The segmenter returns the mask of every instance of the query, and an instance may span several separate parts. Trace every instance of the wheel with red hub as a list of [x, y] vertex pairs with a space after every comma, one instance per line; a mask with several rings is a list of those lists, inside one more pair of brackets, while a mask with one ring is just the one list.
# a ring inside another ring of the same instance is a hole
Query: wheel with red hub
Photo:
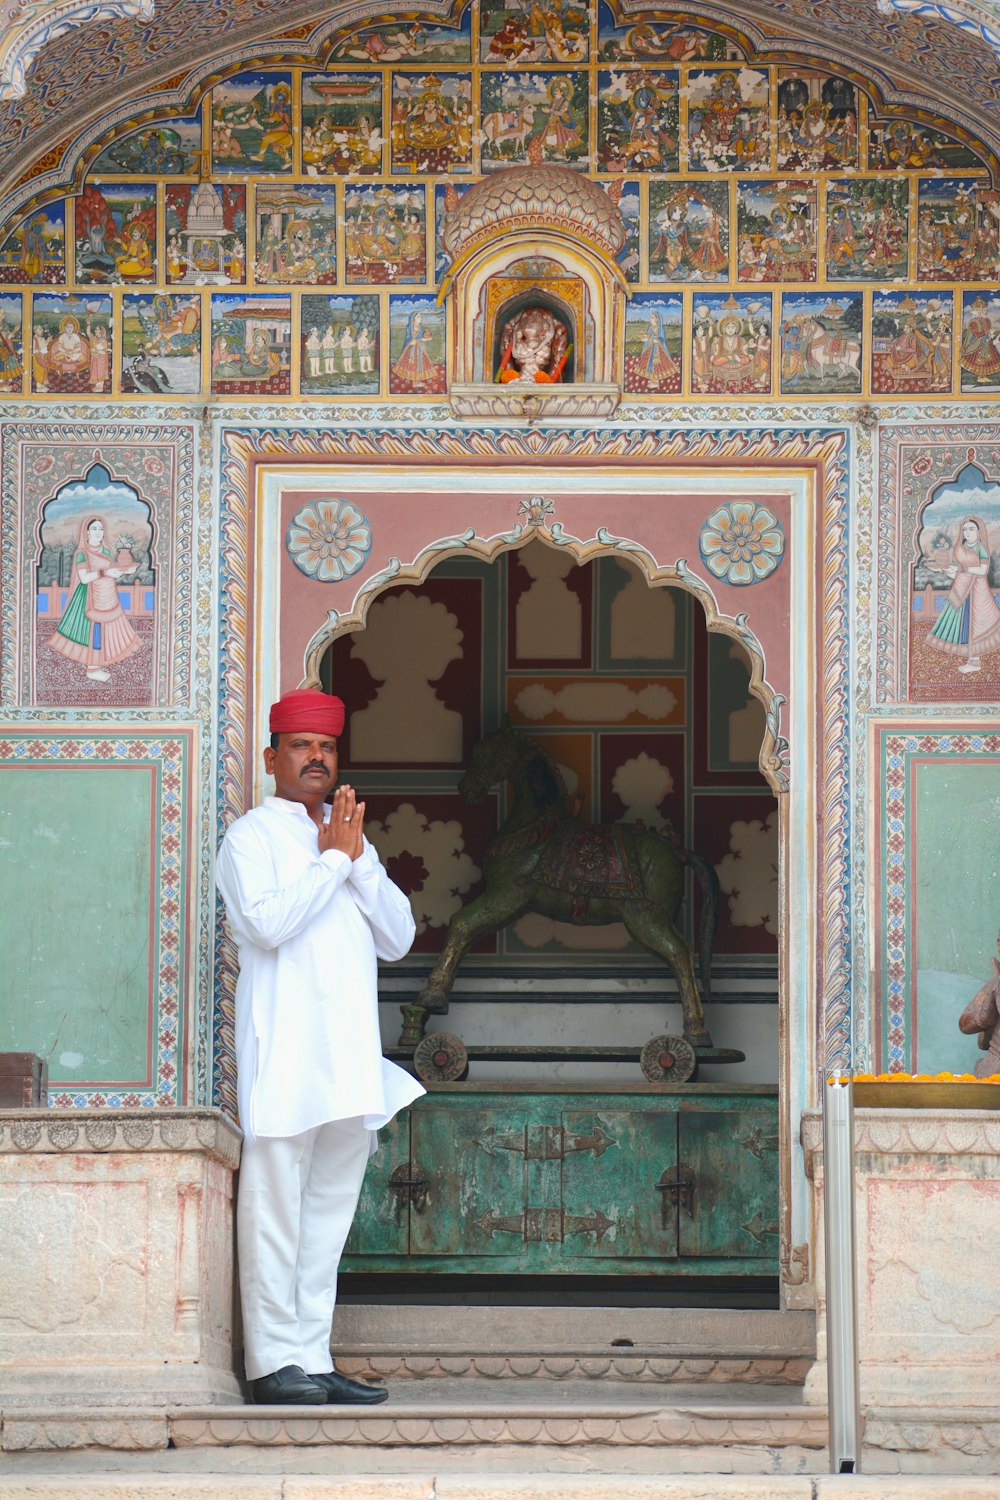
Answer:
[[667, 1035], [652, 1037], [642, 1049], [640, 1056], [640, 1067], [646, 1079], [654, 1083], [683, 1083], [693, 1078], [696, 1072], [698, 1059], [694, 1049], [683, 1037]]
[[457, 1081], [467, 1077], [469, 1064], [468, 1052], [465, 1045], [458, 1036], [450, 1033], [432, 1033], [422, 1038], [414, 1050], [413, 1059], [416, 1072], [421, 1081], [426, 1084]]

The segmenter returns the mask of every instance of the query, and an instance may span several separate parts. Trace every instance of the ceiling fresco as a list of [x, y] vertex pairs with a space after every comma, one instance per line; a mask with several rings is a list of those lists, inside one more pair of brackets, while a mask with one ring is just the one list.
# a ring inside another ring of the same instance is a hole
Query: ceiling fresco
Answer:
[[[412, 21], [418, 12], [403, 4], [336, 6], [280, 0], [156, 0], [156, 4], [120, 3], [5, 5], [0, 9], [8, 50], [13, 42], [30, 68], [27, 93], [0, 101], [0, 158], [4, 163], [3, 192], [8, 210], [18, 198], [10, 193], [31, 174], [33, 191], [39, 187], [39, 168], [51, 184], [68, 181], [92, 123], [113, 124], [115, 109], [124, 117], [142, 95], [158, 106], [182, 105], [194, 95], [207, 69], [231, 69], [262, 49], [275, 58], [324, 60], [329, 33], [381, 17]], [[995, 149], [1000, 145], [1000, 90], [995, 43], [1000, 32], [996, 6], [963, 0], [945, 6], [910, 0], [751, 0], [747, 3], [653, 10], [627, 4], [617, 7], [622, 21], [698, 21], [732, 27], [763, 60], [798, 51], [846, 68], [863, 68], [888, 103], [939, 109]], [[440, 21], [466, 7], [428, 4], [419, 9], [422, 18]]]

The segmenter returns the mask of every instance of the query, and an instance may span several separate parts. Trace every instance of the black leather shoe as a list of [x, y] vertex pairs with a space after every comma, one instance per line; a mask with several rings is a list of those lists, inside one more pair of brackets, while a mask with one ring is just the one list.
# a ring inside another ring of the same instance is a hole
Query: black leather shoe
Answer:
[[324, 1405], [328, 1399], [324, 1389], [318, 1382], [312, 1380], [298, 1365], [289, 1365], [251, 1382], [252, 1400], [258, 1404], [281, 1405]]
[[329, 1404], [359, 1404], [372, 1405], [380, 1403], [388, 1399], [388, 1390], [382, 1386], [374, 1386], [355, 1381], [333, 1370], [332, 1373], [310, 1374], [307, 1379], [326, 1392], [325, 1399]]

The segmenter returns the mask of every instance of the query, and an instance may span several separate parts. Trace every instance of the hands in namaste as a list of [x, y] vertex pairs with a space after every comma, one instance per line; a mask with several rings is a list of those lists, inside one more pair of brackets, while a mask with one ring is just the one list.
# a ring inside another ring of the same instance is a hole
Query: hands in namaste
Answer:
[[365, 803], [357, 801], [354, 789], [348, 785], [338, 785], [333, 794], [330, 818], [318, 830], [318, 845], [320, 854], [332, 849], [346, 854], [354, 861], [363, 851], [363, 830]]

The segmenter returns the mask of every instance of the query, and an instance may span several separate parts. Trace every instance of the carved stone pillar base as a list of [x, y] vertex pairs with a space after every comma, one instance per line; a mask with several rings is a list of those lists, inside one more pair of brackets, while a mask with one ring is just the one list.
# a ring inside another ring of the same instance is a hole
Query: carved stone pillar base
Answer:
[[[993, 1111], [956, 1109], [855, 1109], [858, 1324], [860, 1389], [866, 1449], [908, 1448], [927, 1448], [930, 1433], [981, 1427], [1000, 1360], [1000, 1312], [992, 1295], [988, 1268], [993, 1246], [1000, 1242], [1000, 1119]], [[801, 1127], [808, 1171], [815, 1185], [817, 1264], [817, 1361], [805, 1383], [806, 1401], [826, 1403], [826, 1288], [822, 1225], [823, 1193], [822, 1124], [819, 1114], [806, 1114]], [[948, 1460], [958, 1472], [999, 1472], [1000, 1464], [994, 1445], [990, 1464], [982, 1468], [982, 1447], [973, 1439], [948, 1445]]]
[[234, 1266], [233, 1231], [233, 1174], [239, 1163], [241, 1132], [217, 1110], [0, 1110], [0, 1409], [70, 1400], [73, 1405], [200, 1405], [242, 1399], [233, 1357]]

